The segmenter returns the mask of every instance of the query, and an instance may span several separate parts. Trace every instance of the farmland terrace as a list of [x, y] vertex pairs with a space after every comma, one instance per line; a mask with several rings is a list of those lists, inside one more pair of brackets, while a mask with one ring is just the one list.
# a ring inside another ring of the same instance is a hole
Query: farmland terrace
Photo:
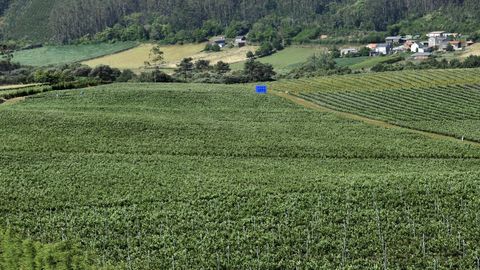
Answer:
[[[402, 129], [378, 127], [339, 117], [332, 113], [310, 110], [275, 95], [255, 95], [249, 86], [178, 84], [113, 84], [86, 89], [41, 93], [18, 103], [0, 106], [0, 224], [18, 234], [46, 244], [71, 240], [99, 257], [91, 262], [98, 266], [138, 269], [193, 268], [314, 268], [318, 269], [349, 268], [434, 268], [475, 269], [478, 260], [480, 236], [476, 228], [480, 220], [480, 152], [477, 146], [451, 140], [434, 139]], [[399, 119], [409, 121], [410, 114], [399, 111]], [[329, 90], [321, 95], [335, 95], [337, 91]], [[381, 116], [390, 117], [391, 110], [386, 110]], [[444, 110], [453, 110], [453, 103]]]

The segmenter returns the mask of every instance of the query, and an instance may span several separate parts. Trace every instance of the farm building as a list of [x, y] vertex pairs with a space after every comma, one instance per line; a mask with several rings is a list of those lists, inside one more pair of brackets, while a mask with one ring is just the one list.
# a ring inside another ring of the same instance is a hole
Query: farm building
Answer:
[[432, 49], [423, 44], [418, 42], [415, 42], [411, 45], [410, 50], [411, 52], [420, 53], [424, 53], [432, 51], [430, 50]]
[[443, 31], [434, 31], [436, 32], [431, 32], [427, 34], [428, 40], [428, 46], [431, 47], [440, 47], [446, 40], [447, 42], [448, 37], [453, 35], [454, 34], [450, 34]]
[[368, 47], [372, 50], [370, 53], [371, 56], [380, 55], [387, 55], [391, 53], [392, 49], [392, 45], [387, 43], [381, 43], [379, 44], [375, 44], [375, 46], [370, 46], [374, 44], [370, 44]]
[[453, 41], [449, 41], [449, 44], [453, 46], [454, 50], [460, 50], [464, 49], [462, 47], [462, 42], [460, 41], [455, 40]]
[[235, 46], [239, 47], [243, 47], [247, 45], [247, 40], [246, 36], [238, 36], [236, 37], [234, 42]]
[[393, 44], [401, 44], [405, 43], [406, 39], [402, 38], [404, 37], [398, 36], [390, 36], [392, 37], [388, 37], [385, 39], [386, 43]]
[[431, 57], [432, 55], [432, 53], [428, 52], [418, 52], [414, 54], [411, 57], [415, 60], [425, 60]]
[[435, 32], [431, 32], [427, 34], [427, 37], [431, 38], [434, 37], [432, 38], [441, 37], [445, 37], [445, 31], [433, 31]]
[[358, 53], [358, 49], [354, 48], [346, 48], [341, 50], [341, 55], [343, 56], [351, 54], [355, 54]]
[[448, 47], [451, 45], [453, 49], [453, 50], [458, 51], [463, 49], [461, 41], [457, 41], [455, 40], [453, 41], [445, 41], [441, 43], [438, 47], [439, 50], [444, 51], [448, 50]]
[[224, 37], [218, 37], [213, 40], [213, 44], [217, 44], [220, 48], [222, 48], [226, 46], [226, 41]]

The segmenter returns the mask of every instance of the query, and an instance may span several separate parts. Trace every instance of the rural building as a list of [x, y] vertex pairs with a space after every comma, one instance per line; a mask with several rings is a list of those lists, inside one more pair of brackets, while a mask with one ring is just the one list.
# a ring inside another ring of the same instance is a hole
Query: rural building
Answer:
[[438, 47], [438, 49], [442, 51], [446, 51], [450, 44], [453, 48], [453, 50], [458, 51], [463, 49], [461, 41], [454, 40], [452, 41], [445, 41], [441, 43]]
[[418, 42], [415, 42], [411, 45], [410, 50], [412, 52], [417, 53], [424, 53], [432, 51], [430, 50], [432, 49], [423, 44]]
[[461, 36], [457, 33], [444, 33], [443, 36], [449, 38], [458, 38], [456, 37]]
[[431, 32], [427, 34], [428, 40], [428, 46], [431, 47], [439, 47], [443, 44], [442, 43], [446, 41], [448, 37], [444, 31], [434, 31], [436, 32]]
[[370, 43], [372, 44], [368, 44], [366, 47], [370, 49], [372, 51], [376, 49], [377, 45], [376, 43]]
[[471, 40], [469, 41], [467, 41], [466, 45], [469, 46], [470, 46], [474, 44], [475, 44], [475, 42]]
[[247, 39], [246, 36], [237, 36], [235, 39], [234, 44], [235, 42], [235, 46], [239, 47], [243, 47], [246, 46]]
[[386, 43], [393, 44], [401, 44], [405, 43], [406, 39], [402, 38], [404, 37], [398, 36], [390, 36], [392, 37], [388, 37], [385, 39]]
[[355, 54], [358, 53], [358, 49], [354, 48], [345, 48], [347, 49], [342, 49], [341, 51], [341, 55], [344, 56], [351, 54]]
[[443, 31], [433, 31], [435, 32], [431, 32], [427, 34], [427, 37], [431, 38], [433, 37], [437, 38], [435, 37], [445, 37], [444, 33], [445, 35], [445, 32]]
[[462, 47], [462, 43], [461, 41], [453, 40], [454, 41], [449, 41], [449, 44], [453, 46], [452, 47], [455, 49], [453, 50], [460, 50], [464, 49]]
[[412, 40], [407, 40], [403, 45], [406, 50], [410, 50], [412, 45], [416, 42]]
[[432, 53], [428, 52], [418, 52], [414, 54], [411, 57], [415, 60], [425, 60], [431, 57], [432, 55]]
[[387, 55], [391, 53], [392, 45], [387, 43], [379, 43], [381, 44], [376, 44], [376, 48], [374, 50], [374, 55]]
[[226, 45], [226, 41], [224, 37], [217, 37], [219, 38], [215, 38], [213, 41], [213, 44], [215, 44], [219, 46], [221, 48], [225, 47]]

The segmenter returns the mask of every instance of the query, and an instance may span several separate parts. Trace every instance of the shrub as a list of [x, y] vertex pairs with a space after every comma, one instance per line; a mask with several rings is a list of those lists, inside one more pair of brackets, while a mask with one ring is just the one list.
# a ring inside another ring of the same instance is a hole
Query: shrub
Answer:
[[106, 83], [115, 81], [117, 77], [119, 77], [121, 73], [119, 69], [113, 69], [109, 66], [105, 65], [100, 65], [91, 70], [90, 74], [89, 72], [89, 77], [93, 78], [97, 78]]
[[118, 82], [126, 82], [134, 80], [137, 76], [132, 70], [128, 69], [125, 69], [116, 80]]
[[82, 65], [76, 68], [72, 71], [72, 74], [77, 77], [88, 77], [92, 69], [91, 67], [84, 65]]

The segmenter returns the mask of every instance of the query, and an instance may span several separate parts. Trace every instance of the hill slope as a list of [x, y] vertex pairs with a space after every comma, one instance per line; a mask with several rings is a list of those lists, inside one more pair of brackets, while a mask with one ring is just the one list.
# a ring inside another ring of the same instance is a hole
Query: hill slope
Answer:
[[99, 264], [119, 264], [115, 269], [170, 269], [212, 268], [229, 269], [340, 269], [380, 269], [387, 262], [388, 268], [429, 269], [435, 261], [438, 268], [475, 269], [479, 246], [472, 244], [480, 241], [478, 230], [480, 199], [480, 153], [477, 148], [457, 142], [432, 139], [400, 130], [375, 127], [300, 107], [276, 96], [256, 95], [245, 86], [178, 84], [114, 84], [94, 88], [46, 93], [13, 105], [0, 105], [0, 157], [0, 227], [10, 225], [14, 231], [45, 243], [57, 242], [66, 239], [82, 243], [82, 248], [95, 250]]
[[[301, 0], [297, 1], [283, 0], [238, 1], [232, 0], [217, 1], [213, 0], [172, 0], [167, 2], [159, 0], [119, 0], [103, 1], [81, 0], [11, 0], [10, 8], [6, 11], [4, 33], [8, 38], [26, 38], [34, 40], [53, 40], [64, 42], [89, 34], [93, 34], [115, 25], [120, 27], [128, 25], [133, 27], [125, 32], [121, 38], [130, 38], [138, 34], [148, 38], [178, 38], [182, 36], [197, 35], [202, 33], [192, 31], [205, 26], [205, 21], [212, 20], [219, 24], [210, 24], [205, 30], [207, 34], [218, 33], [217, 29], [229, 26], [231, 36], [245, 27], [255, 30], [267, 30], [271, 27], [283, 29], [280, 35], [298, 35], [316, 38], [319, 34], [339, 31], [345, 33], [357, 31], [385, 31], [389, 25], [402, 22], [399, 26], [412, 31], [441, 27], [448, 31], [472, 32], [478, 30], [480, 2], [473, 0], [430, 0], [416, 1], [404, 0], [392, 1], [387, 5], [384, 0], [344, 0], [340, 1], [326, 0]], [[266, 31], [254, 38], [259, 39], [267, 39], [279, 33]], [[241, 21], [246, 22], [240, 28], [236, 27]], [[254, 23], [267, 19], [255, 27]], [[433, 14], [434, 19], [424, 15]], [[143, 35], [141, 31], [147, 31], [148, 35]], [[435, 17], [442, 18], [435, 21]]]

